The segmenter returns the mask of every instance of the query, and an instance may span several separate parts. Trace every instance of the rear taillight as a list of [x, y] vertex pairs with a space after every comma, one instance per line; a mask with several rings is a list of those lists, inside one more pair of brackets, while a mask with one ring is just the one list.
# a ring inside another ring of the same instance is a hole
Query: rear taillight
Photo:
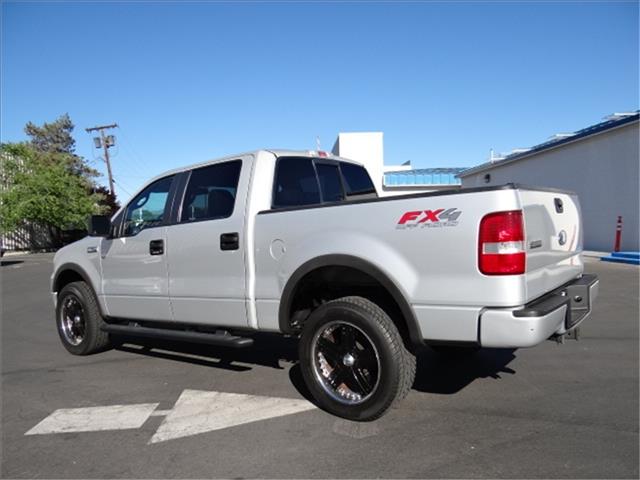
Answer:
[[515, 275], [524, 273], [526, 257], [524, 245], [524, 231], [522, 210], [499, 212], [488, 214], [481, 220], [479, 234], [479, 270], [486, 275]]

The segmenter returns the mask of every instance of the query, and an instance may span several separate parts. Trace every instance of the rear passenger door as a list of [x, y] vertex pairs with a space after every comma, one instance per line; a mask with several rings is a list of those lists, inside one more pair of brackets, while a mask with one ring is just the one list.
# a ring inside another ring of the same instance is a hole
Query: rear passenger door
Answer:
[[237, 197], [237, 192], [247, 192], [248, 168], [243, 168], [243, 160], [232, 160], [201, 167], [190, 172], [178, 214], [177, 223], [167, 228], [167, 243], [169, 267], [169, 292], [175, 321], [234, 327], [247, 327], [245, 273], [244, 210], [245, 200]]

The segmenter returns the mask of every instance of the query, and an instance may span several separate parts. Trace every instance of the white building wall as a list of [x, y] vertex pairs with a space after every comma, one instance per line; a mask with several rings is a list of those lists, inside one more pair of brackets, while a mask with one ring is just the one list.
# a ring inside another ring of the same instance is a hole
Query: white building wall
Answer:
[[[572, 190], [579, 194], [584, 226], [584, 246], [586, 250], [613, 251], [617, 216], [623, 216], [622, 250], [640, 251], [639, 242], [639, 174], [639, 147], [640, 139], [637, 121], [629, 124], [588, 137], [508, 163], [462, 177], [462, 187], [488, 186], [514, 182], [528, 185], [550, 187]], [[489, 184], [484, 179], [486, 174], [492, 175]]]
[[350, 159], [363, 164], [369, 173], [379, 194], [383, 194], [384, 155], [383, 148], [383, 132], [347, 132], [339, 134], [332, 150], [332, 154], [345, 158]]
[[345, 132], [339, 133], [331, 152], [338, 156], [356, 161], [364, 165], [370, 175], [378, 193], [381, 196], [403, 195], [415, 193], [422, 193], [460, 187], [457, 185], [442, 186], [436, 185], [384, 186], [384, 173], [391, 171], [407, 171], [413, 168], [410, 164], [396, 165], [384, 165], [383, 132]]

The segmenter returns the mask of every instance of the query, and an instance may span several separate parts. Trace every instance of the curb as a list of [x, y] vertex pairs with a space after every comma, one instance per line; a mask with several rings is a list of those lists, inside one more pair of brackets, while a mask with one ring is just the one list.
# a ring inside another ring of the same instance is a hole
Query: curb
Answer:
[[595, 258], [601, 258], [606, 256], [609, 255], [609, 252], [589, 251], [583, 251], [582, 254], [584, 257]]

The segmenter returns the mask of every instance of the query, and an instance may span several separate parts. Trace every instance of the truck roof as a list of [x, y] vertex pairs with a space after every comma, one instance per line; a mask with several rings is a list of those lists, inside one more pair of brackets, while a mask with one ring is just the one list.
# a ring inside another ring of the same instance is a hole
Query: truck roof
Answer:
[[198, 168], [223, 161], [236, 159], [243, 156], [250, 155], [257, 157], [260, 152], [266, 152], [271, 153], [277, 157], [290, 156], [316, 158], [324, 158], [332, 160], [336, 160], [363, 166], [360, 162], [345, 158], [336, 156], [329, 152], [322, 152], [310, 150], [269, 149], [260, 149], [221, 157], [165, 171], [153, 177], [148, 181], [141, 188], [156, 180], [171, 174], [176, 174], [181, 172]]

